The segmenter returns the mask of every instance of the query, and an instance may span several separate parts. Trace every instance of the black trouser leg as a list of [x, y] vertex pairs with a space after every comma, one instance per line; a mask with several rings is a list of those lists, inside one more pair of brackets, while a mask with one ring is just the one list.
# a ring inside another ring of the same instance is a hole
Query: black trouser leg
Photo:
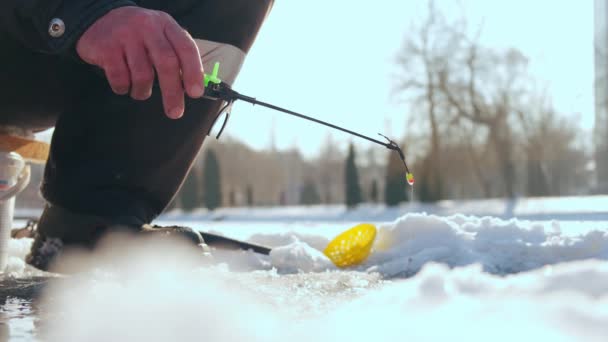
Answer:
[[64, 111], [72, 100], [78, 97], [79, 77], [82, 70], [78, 64], [68, 63], [58, 57], [41, 54], [26, 49], [5, 35], [0, 30], [0, 125], [4, 126], [8, 125], [21, 127], [33, 130], [40, 130], [52, 127], [60, 113]]
[[[102, 217], [122, 223], [149, 222], [161, 213], [177, 192], [194, 160], [218, 111], [220, 103], [202, 99], [186, 99], [185, 115], [180, 120], [171, 120], [164, 115], [159, 88], [155, 86], [153, 95], [148, 101], [136, 101], [127, 96], [118, 96], [113, 93], [104, 78], [98, 76], [91, 67], [65, 61], [53, 62], [71, 70], [61, 80], [78, 80], [79, 85], [70, 84], [64, 89], [71, 92], [58, 105], [61, 112], [56, 123], [51, 145], [51, 153], [45, 171], [42, 193], [49, 203], [76, 213]], [[168, 12], [196, 38], [229, 44], [246, 53], [251, 46], [272, 2], [271, 0], [223, 0], [219, 1], [140, 1], [141, 6], [164, 10]], [[55, 57], [35, 56], [42, 61], [55, 61]], [[53, 227], [39, 227], [51, 236]], [[65, 234], [80, 227], [64, 227]], [[36, 83], [41, 79], [29, 80]]]

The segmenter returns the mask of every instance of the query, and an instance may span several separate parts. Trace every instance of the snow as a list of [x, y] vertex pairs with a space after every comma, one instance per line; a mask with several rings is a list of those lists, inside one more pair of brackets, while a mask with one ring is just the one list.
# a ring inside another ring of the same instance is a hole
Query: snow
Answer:
[[9, 256], [7, 268], [5, 270], [5, 274], [11, 277], [20, 278], [29, 277], [39, 275], [43, 275], [43, 273], [31, 267], [25, 263], [25, 257], [28, 253], [33, 240], [31, 239], [12, 239], [9, 244]]
[[272, 266], [284, 272], [310, 272], [327, 270], [336, 268], [328, 258], [320, 251], [301, 241], [297, 241], [285, 246], [281, 246], [273, 249], [270, 254], [271, 262]]
[[[188, 215], [173, 213], [164, 217], [160, 224], [180, 223], [274, 247], [270, 256], [261, 256], [251, 252], [215, 252], [213, 262], [192, 254], [188, 248], [161, 243], [143, 246], [120, 237], [110, 240], [93, 256], [75, 254], [72, 259], [81, 272], [70, 280], [54, 283], [42, 299], [41, 322], [35, 324], [14, 313], [28, 309], [32, 305], [12, 298], [0, 309], [0, 321], [27, 337], [27, 330], [36, 330], [50, 341], [194, 340], [309, 341], [465, 340], [470, 341], [604, 341], [608, 333], [608, 228], [606, 197], [576, 199], [531, 199], [514, 202], [498, 201], [443, 202], [420, 211], [400, 212], [422, 205], [412, 204], [394, 210], [370, 205], [351, 213], [343, 212], [340, 207], [315, 207], [306, 212], [305, 208], [234, 209], [215, 214]], [[349, 269], [338, 269], [320, 252], [335, 235], [361, 221], [377, 223], [378, 233], [372, 255], [365, 263]], [[38, 274], [22, 261], [32, 241], [12, 240], [10, 247], [10, 273], [17, 278]], [[399, 216], [386, 221], [380, 219], [399, 212]], [[496, 213], [487, 217], [482, 211]]]

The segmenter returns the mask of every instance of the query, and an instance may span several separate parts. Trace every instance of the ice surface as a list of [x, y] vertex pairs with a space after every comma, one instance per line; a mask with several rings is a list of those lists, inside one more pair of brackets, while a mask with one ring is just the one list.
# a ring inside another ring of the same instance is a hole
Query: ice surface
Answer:
[[472, 215], [481, 217], [490, 216], [505, 219], [514, 218], [532, 220], [561, 220], [576, 221], [581, 220], [608, 221], [608, 195], [596, 195], [594, 196], [532, 198], [461, 200], [444, 200], [434, 204], [415, 202], [410, 202], [394, 207], [388, 207], [382, 204], [363, 204], [351, 210], [342, 205], [325, 205], [251, 208], [221, 208], [211, 212], [204, 209], [200, 209], [190, 213], [184, 213], [179, 210], [175, 210], [164, 215], [167, 219], [183, 221], [236, 221], [259, 222], [333, 222], [346, 221], [355, 222], [364, 221], [381, 222], [392, 221], [412, 212], [435, 214], [442, 216], [461, 214]]
[[[407, 214], [392, 222], [380, 224], [374, 252], [364, 264], [349, 270], [336, 270], [320, 252], [330, 239], [352, 224], [343, 222], [286, 223], [188, 221], [182, 223], [275, 247], [270, 257], [262, 257], [251, 252], [227, 253], [210, 265], [203, 265], [182, 246], [143, 246], [123, 241], [113, 243], [93, 257], [74, 256], [88, 271], [67, 282], [57, 282], [43, 300], [44, 315], [37, 329], [51, 341], [193, 340], [306, 341], [464, 340], [469, 341], [605, 341], [608, 331], [608, 221], [583, 222], [551, 221], [536, 222], [461, 215], [439, 216], [424, 214]], [[30, 276], [34, 271], [22, 262], [31, 240], [11, 241], [12, 276]]]

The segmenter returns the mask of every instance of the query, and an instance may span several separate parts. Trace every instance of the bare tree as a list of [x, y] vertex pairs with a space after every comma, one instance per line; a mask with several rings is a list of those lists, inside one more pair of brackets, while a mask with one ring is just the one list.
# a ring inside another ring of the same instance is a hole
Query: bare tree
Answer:
[[441, 100], [438, 92], [439, 72], [450, 56], [454, 41], [449, 37], [453, 34], [447, 27], [444, 16], [436, 8], [433, 0], [428, 2], [428, 12], [427, 16], [420, 26], [413, 28], [407, 36], [397, 59], [400, 73], [396, 90], [400, 93], [406, 93], [413, 94], [413, 101], [424, 111], [429, 127], [430, 134], [429, 141], [429, 150], [425, 157], [422, 168], [425, 175], [423, 179], [425, 188], [430, 200], [437, 200], [441, 198], [443, 190], [441, 147], [441, 114], [439, 109]]
[[475, 138], [476, 135], [472, 133], [472, 129], [468, 128], [467, 125], [459, 124], [456, 131], [460, 136], [460, 140], [464, 147], [464, 152], [469, 163], [470, 169], [482, 191], [483, 197], [488, 198], [492, 197], [493, 194], [492, 189], [492, 178], [484, 168], [484, 162], [491, 158], [491, 154], [487, 144], [477, 142]]
[[320, 194], [322, 202], [326, 204], [337, 203], [341, 202], [344, 197], [343, 191], [344, 177], [343, 173], [336, 171], [344, 169], [344, 159], [343, 154], [333, 139], [331, 134], [328, 134], [325, 139], [325, 143], [315, 162], [316, 168], [318, 172], [317, 182], [320, 187]]
[[519, 110], [518, 115], [521, 123], [523, 135], [520, 139], [526, 152], [526, 172], [527, 176], [526, 191], [529, 196], [552, 196], [570, 194], [578, 191], [587, 184], [588, 177], [585, 168], [588, 158], [581, 146], [577, 146], [577, 136], [576, 126], [570, 121], [558, 115], [550, 104], [541, 99], [536, 105], [528, 105], [526, 110]]
[[[487, 128], [487, 142], [493, 147], [504, 186], [504, 192], [507, 197], [514, 197], [515, 193], [516, 176], [514, 160], [514, 144], [512, 131], [509, 123], [514, 115], [521, 96], [526, 90], [522, 85], [527, 77], [526, 72], [527, 60], [525, 56], [515, 49], [510, 49], [503, 53], [482, 49], [475, 40], [462, 39], [466, 46], [465, 52], [460, 57], [454, 56], [451, 64], [445, 64], [446, 68], [441, 72], [439, 86], [447, 101], [454, 109], [455, 117], [454, 121], [464, 120]], [[464, 73], [458, 71], [464, 69]]]
[[595, 28], [594, 44], [595, 50], [594, 58], [595, 70], [595, 120], [594, 135], [595, 165], [598, 189], [596, 191], [604, 193], [608, 192], [608, 8], [605, 0], [595, 0], [595, 20], [594, 24]]
[[[529, 100], [543, 98], [533, 86], [534, 81], [528, 70], [528, 58], [516, 49], [490, 49], [480, 44], [481, 28], [474, 32], [469, 32], [466, 17], [449, 23], [435, 6], [434, 1], [428, 0], [428, 15], [415, 27], [409, 30], [397, 61], [399, 68], [399, 82], [396, 88], [400, 95], [407, 94], [414, 110], [422, 114], [414, 118], [424, 118], [428, 128], [427, 133], [415, 132], [419, 136], [424, 135], [428, 143], [423, 146], [426, 152], [417, 156], [414, 167], [419, 175], [418, 196], [432, 198], [481, 195], [487, 197], [498, 195], [513, 197], [524, 188], [528, 195], [544, 195], [570, 192], [575, 185], [569, 181], [559, 184], [559, 191], [555, 182], [558, 177], [573, 177], [583, 173], [578, 165], [585, 165], [585, 157], [580, 148], [573, 145], [578, 136], [570, 125], [557, 117], [548, 102], [539, 107]], [[577, 166], [566, 171], [562, 164], [568, 162]], [[527, 184], [520, 182], [525, 178]], [[547, 141], [553, 142], [549, 147]]]

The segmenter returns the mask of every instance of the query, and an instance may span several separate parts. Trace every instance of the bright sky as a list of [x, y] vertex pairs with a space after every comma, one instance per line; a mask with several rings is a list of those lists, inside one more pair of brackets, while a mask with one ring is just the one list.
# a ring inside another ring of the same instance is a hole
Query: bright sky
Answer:
[[[389, 98], [394, 83], [390, 76], [396, 69], [394, 58], [413, 19], [421, 18], [426, 7], [423, 0], [377, 0], [372, 3], [359, 1], [333, 0], [284, 1], [278, 0], [275, 5], [253, 48], [235, 85], [235, 89], [245, 94], [373, 136], [381, 131], [399, 139], [404, 134], [408, 107]], [[507, 1], [462, 0], [470, 24], [483, 23], [482, 43], [487, 46], [520, 48], [530, 59], [530, 70], [541, 80], [546, 82], [558, 110], [567, 115], [577, 115], [581, 129], [591, 130], [593, 123], [593, 1], [511, 0]], [[277, 147], [283, 149], [297, 145], [308, 156], [313, 156], [319, 151], [330, 129], [242, 102], [235, 106], [227, 133], [258, 149], [270, 147], [273, 126]], [[455, 18], [461, 14], [452, 0], [436, 1], [437, 7], [448, 9], [448, 15]], [[352, 137], [335, 131], [333, 140], [343, 148]], [[370, 146], [365, 141], [360, 146]]]

